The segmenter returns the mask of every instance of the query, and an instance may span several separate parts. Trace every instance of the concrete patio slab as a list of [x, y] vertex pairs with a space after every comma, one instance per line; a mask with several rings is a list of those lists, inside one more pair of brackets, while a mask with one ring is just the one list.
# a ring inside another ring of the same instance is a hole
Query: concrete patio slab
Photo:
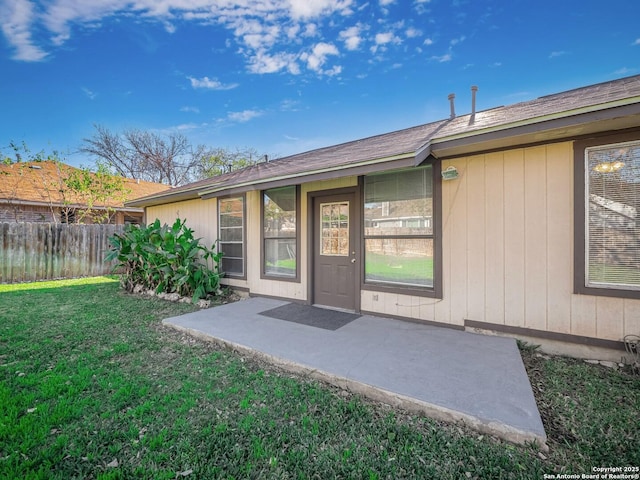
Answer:
[[299, 324], [264, 316], [259, 313], [288, 303], [284, 301], [257, 297], [164, 320], [164, 324], [202, 338], [220, 343], [238, 350], [261, 356], [282, 367], [309, 375], [374, 399], [445, 421], [462, 422], [481, 432], [491, 434], [516, 443], [535, 441], [545, 448], [546, 436], [529, 381], [515, 339], [483, 335], [392, 319], [365, 315], [334, 331]]

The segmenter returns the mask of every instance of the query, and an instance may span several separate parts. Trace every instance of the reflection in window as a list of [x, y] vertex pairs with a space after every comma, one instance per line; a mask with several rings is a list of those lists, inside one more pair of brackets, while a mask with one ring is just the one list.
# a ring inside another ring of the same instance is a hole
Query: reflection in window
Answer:
[[320, 254], [327, 256], [349, 256], [349, 202], [335, 202], [333, 203], [323, 203], [320, 205], [321, 215], [321, 249]]
[[364, 226], [365, 246], [365, 282], [403, 286], [434, 287], [434, 265], [433, 193], [432, 166], [404, 171], [365, 176]]
[[285, 277], [296, 277], [297, 269], [297, 192], [295, 185], [290, 187], [278, 188], [264, 191], [263, 198], [263, 230], [264, 274]]
[[586, 177], [587, 183], [585, 187], [586, 223], [586, 286], [592, 287], [640, 290], [640, 141], [587, 148], [585, 158]]
[[233, 276], [244, 276], [244, 197], [235, 197], [233, 198], [223, 198], [218, 200], [219, 210], [219, 251], [223, 252], [221, 263], [221, 269], [226, 275]]

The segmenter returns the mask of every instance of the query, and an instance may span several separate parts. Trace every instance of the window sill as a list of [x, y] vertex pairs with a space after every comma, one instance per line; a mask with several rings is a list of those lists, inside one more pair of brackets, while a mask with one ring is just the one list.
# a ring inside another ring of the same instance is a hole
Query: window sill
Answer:
[[443, 298], [436, 291], [434, 287], [397, 286], [385, 285], [381, 284], [366, 283], [361, 286], [361, 291], [368, 291], [383, 292], [403, 295], [436, 298]]
[[640, 290], [632, 290], [609, 288], [598, 288], [594, 287], [578, 286], [574, 291], [575, 294], [581, 295], [585, 295], [607, 297], [629, 299], [640, 299]]

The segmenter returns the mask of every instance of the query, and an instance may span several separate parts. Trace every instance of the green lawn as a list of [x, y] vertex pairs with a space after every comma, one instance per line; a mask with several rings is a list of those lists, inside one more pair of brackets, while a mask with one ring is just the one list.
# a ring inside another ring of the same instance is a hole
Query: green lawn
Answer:
[[433, 259], [425, 257], [412, 257], [385, 255], [367, 252], [366, 257], [365, 276], [366, 280], [408, 284], [429, 285], [433, 285]]
[[102, 479], [249, 478], [335, 478], [542, 479], [545, 473], [587, 473], [595, 466], [640, 465], [638, 414], [640, 410], [640, 378], [571, 360], [542, 358], [529, 351], [523, 351], [550, 437], [551, 451], [543, 455], [533, 446], [515, 446], [462, 428], [404, 413], [293, 375], [163, 327], [160, 319], [192, 311], [192, 306], [123, 294], [112, 279], [99, 278], [12, 286], [0, 285], [0, 479], [98, 478]]

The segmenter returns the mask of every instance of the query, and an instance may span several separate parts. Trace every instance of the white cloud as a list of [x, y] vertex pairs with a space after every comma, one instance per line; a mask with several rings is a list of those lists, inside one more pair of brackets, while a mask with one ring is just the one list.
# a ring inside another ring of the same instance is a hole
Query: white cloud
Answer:
[[95, 99], [97, 95], [96, 93], [85, 87], [83, 87], [82, 90], [85, 95], [91, 100]]
[[450, 45], [453, 46], [463, 42], [466, 38], [465, 36], [461, 36], [461, 37], [453, 39], [450, 41]]
[[414, 38], [419, 36], [422, 35], [422, 31], [419, 30], [413, 27], [409, 27], [405, 32], [406, 36], [409, 38]]
[[283, 111], [290, 111], [292, 112], [299, 111], [299, 106], [300, 102], [296, 100], [288, 99], [286, 99], [281, 102], [280, 106], [280, 110]]
[[563, 51], [554, 51], [549, 54], [548, 58], [551, 58], [549, 59], [555, 58], [566, 55], [569, 52]]
[[441, 56], [432, 56], [431, 59], [440, 63], [443, 63], [451, 61], [452, 57], [452, 53], [448, 53]]
[[263, 112], [255, 110], [246, 110], [238, 112], [228, 112], [228, 119], [234, 122], [243, 123], [247, 122], [259, 116], [263, 115]]
[[35, 62], [44, 60], [48, 55], [42, 48], [34, 44], [31, 32], [31, 28], [35, 17], [32, 3], [28, 0], [11, 0], [0, 3], [0, 22], [2, 31], [7, 40], [15, 49], [14, 59], [22, 61]]
[[385, 51], [388, 44], [399, 44], [402, 42], [400, 38], [396, 36], [393, 32], [386, 32], [382, 33], [377, 33], [374, 38], [375, 45], [369, 48], [372, 53], [376, 54], [378, 50]]
[[[256, 68], [256, 57], [265, 58], [261, 51], [277, 58], [281, 55], [267, 51], [278, 45], [279, 50], [286, 48], [285, 54], [299, 55], [299, 51], [291, 50], [291, 43], [283, 45], [280, 41], [319, 36], [321, 26], [338, 16], [348, 16], [352, 14], [354, 0], [49, 0], [0, 0], [0, 29], [15, 51], [14, 59], [28, 61], [40, 61], [48, 57], [47, 49], [61, 46], [71, 38], [76, 28], [100, 28], [104, 19], [114, 16], [135, 17], [139, 21], [159, 24], [169, 33], [176, 32], [176, 26], [185, 21], [203, 24], [214, 24], [233, 32], [235, 41], [247, 60], [249, 71], [264, 71], [264, 68]], [[287, 61], [288, 69], [295, 71], [296, 67]], [[33, 34], [38, 31], [37, 40]]]
[[323, 70], [323, 66], [326, 62], [328, 56], [335, 56], [339, 55], [338, 49], [332, 44], [321, 42], [313, 47], [311, 53], [303, 53], [300, 58], [307, 63], [307, 67], [311, 70], [321, 74], [324, 74], [332, 76], [341, 73], [341, 67], [334, 66], [334, 67], [328, 70]]
[[629, 75], [635, 72], [635, 69], [631, 69], [626, 67], [623, 67], [613, 72], [616, 75]]
[[235, 88], [239, 85], [237, 83], [231, 84], [224, 84], [216, 79], [211, 79], [206, 76], [200, 79], [192, 77], [186, 77], [190, 80], [191, 86], [195, 89], [200, 89], [223, 90], [230, 90]]
[[423, 43], [423, 45], [424, 45], [428, 46], [433, 44], [434, 43], [432, 39], [428, 38], [426, 38]]
[[286, 29], [286, 34], [289, 39], [295, 39], [298, 34], [300, 31], [300, 25], [296, 24]]
[[384, 45], [390, 43], [399, 43], [402, 41], [392, 32], [387, 32], [383, 33], [379, 33], [375, 35], [375, 41], [376, 45]]
[[181, 113], [182, 112], [196, 113], [200, 113], [200, 109], [198, 107], [188, 106], [184, 106], [180, 108]]
[[179, 131], [184, 131], [193, 130], [199, 128], [203, 125], [199, 125], [194, 123], [185, 123], [187, 124], [182, 124], [178, 125], [174, 128]]
[[430, 3], [430, 0], [416, 0], [415, 3], [415, 8], [416, 12], [420, 15], [424, 14], [428, 12], [427, 4]]
[[318, 35], [318, 28], [316, 24], [314, 23], [310, 23], [305, 25], [305, 29], [303, 33], [302, 32], [302, 36], [307, 37], [314, 37]]
[[380, 5], [384, 7], [385, 6], [389, 5], [396, 2], [394, 1], [396, 0], [379, 0]]
[[634, 46], [640, 45], [640, 38], [639, 38], [635, 40], [632, 44]]
[[361, 30], [360, 25], [356, 25], [348, 28], [344, 30], [339, 33], [339, 38], [344, 41], [347, 50], [353, 51], [358, 49], [362, 41], [362, 37], [360, 36]]
[[251, 73], [261, 74], [274, 73], [284, 70], [286, 70], [295, 75], [301, 72], [296, 60], [296, 55], [283, 52], [280, 52], [273, 55], [264, 50], [258, 50], [249, 60], [249, 64], [248, 68]]
[[291, 16], [293, 19], [306, 18], [314, 18], [329, 13], [337, 11], [345, 15], [351, 14], [351, 0], [288, 0]]
[[240, 23], [235, 29], [234, 33], [236, 36], [241, 38], [244, 44], [253, 49], [268, 48], [275, 44], [278, 39], [280, 31], [280, 27], [277, 25], [265, 25], [257, 20], [249, 20]]

